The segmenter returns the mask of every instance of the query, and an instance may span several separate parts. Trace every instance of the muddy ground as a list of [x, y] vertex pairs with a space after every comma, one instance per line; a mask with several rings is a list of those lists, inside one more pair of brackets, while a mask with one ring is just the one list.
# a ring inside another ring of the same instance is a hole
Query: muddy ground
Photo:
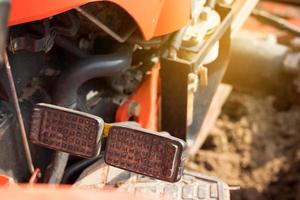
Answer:
[[237, 92], [233, 92], [224, 106], [223, 110], [202, 150], [200, 150], [195, 158], [189, 163], [189, 167], [210, 175], [218, 176], [229, 184], [234, 186], [239, 185], [241, 189], [232, 193], [232, 199], [258, 200], [263, 199], [279, 199], [283, 200], [294, 199], [300, 200], [300, 107], [294, 106], [290, 109], [285, 111], [279, 111], [274, 108], [274, 98], [270, 96], [266, 97], [260, 97]]

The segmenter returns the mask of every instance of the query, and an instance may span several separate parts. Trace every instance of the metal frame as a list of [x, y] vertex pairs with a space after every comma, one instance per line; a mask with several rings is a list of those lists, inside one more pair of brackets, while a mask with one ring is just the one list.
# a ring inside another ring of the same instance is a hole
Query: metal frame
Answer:
[[204, 44], [202, 49], [199, 52], [196, 60], [189, 62], [172, 58], [165, 56], [161, 58], [161, 76], [162, 80], [161, 85], [161, 129], [170, 133], [174, 136], [186, 140], [187, 138], [187, 119], [188, 79], [188, 74], [195, 71], [199, 67], [210, 50], [217, 41], [220, 41], [220, 54], [217, 61], [207, 66], [210, 73], [209, 86], [205, 88], [199, 88], [198, 90], [202, 91], [199, 98], [205, 100], [205, 105], [202, 106], [207, 110], [202, 113], [203, 119], [208, 109], [214, 93], [224, 74], [227, 64], [226, 60], [230, 60], [229, 59], [231, 24], [233, 19], [233, 12], [228, 8], [220, 6], [217, 6], [216, 10], [218, 11], [222, 18], [222, 22], [208, 41]]

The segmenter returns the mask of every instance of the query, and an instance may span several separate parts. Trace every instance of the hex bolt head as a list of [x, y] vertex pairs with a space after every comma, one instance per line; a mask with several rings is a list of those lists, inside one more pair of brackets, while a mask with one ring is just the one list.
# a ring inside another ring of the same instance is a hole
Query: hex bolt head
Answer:
[[130, 116], [134, 116], [135, 117], [139, 116], [140, 112], [141, 112], [141, 108], [140, 104], [135, 101], [131, 101], [128, 106], [128, 112]]

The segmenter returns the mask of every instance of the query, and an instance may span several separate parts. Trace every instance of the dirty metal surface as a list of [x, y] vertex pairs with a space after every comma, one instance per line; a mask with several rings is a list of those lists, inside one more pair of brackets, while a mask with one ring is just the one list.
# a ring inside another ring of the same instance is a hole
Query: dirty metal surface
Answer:
[[[202, 199], [209, 200], [230, 200], [229, 186], [223, 181], [215, 177], [205, 175], [200, 173], [184, 170], [182, 178], [179, 182], [174, 183], [170, 183], [158, 180], [115, 168], [111, 166], [106, 166], [103, 161], [99, 160], [99, 161], [85, 170], [81, 175], [78, 181], [72, 186], [76, 188], [89, 189], [99, 189], [107, 187], [109, 188], [114, 187], [121, 191], [125, 191], [137, 195], [143, 195], [152, 199], [161, 199], [161, 197], [166, 197], [166, 199], [178, 200], [189, 199], [198, 200]], [[99, 177], [103, 176], [106, 176], [106, 182], [101, 181]]]
[[126, 127], [121, 127], [115, 126], [110, 129], [108, 137], [105, 155], [105, 161], [107, 164], [133, 172], [170, 182], [175, 182], [180, 180], [183, 169], [183, 163], [185, 155], [184, 151], [185, 149], [185, 143], [181, 140], [168, 135], [161, 135], [142, 129], [134, 129]]
[[103, 123], [102, 119], [91, 115], [56, 106], [45, 104], [38, 104], [35, 108], [33, 113], [32, 118], [30, 134], [30, 139], [33, 143], [41, 145], [52, 149], [69, 153], [78, 156], [88, 158], [92, 158], [98, 156], [101, 145], [100, 141], [103, 128]]
[[[166, 199], [179, 200], [187, 199], [194, 200], [198, 200], [202, 199], [209, 200], [230, 200], [230, 188], [225, 182], [215, 177], [209, 176], [199, 173], [184, 170], [183, 175], [181, 180], [175, 183], [170, 183], [158, 180], [119, 169], [106, 165], [100, 160], [92, 166], [86, 169], [82, 174], [77, 182], [72, 186], [76, 188], [87, 189], [99, 189], [107, 187], [109, 188], [114, 187], [121, 191], [125, 191], [137, 195], [143, 195], [151, 199], [161, 199], [161, 197], [166, 197]], [[106, 184], [98, 178], [103, 176], [107, 176]], [[107, 166], [109, 169], [105, 170]]]
[[209, 200], [230, 200], [229, 186], [221, 180], [214, 177], [208, 176], [198, 173], [187, 171], [185, 171], [183, 177], [181, 181], [174, 184], [172, 184], [156, 180], [141, 176], [134, 175], [127, 182], [120, 186], [120, 190], [124, 190], [132, 193], [139, 194], [144, 194], [144, 195], [158, 198], [163, 196], [171, 199], [178, 200], [198, 200], [202, 199]]

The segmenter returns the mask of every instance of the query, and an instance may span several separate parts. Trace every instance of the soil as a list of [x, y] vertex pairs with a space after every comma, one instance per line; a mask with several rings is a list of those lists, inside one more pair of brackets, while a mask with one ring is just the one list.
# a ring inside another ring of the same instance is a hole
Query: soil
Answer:
[[222, 113], [212, 129], [209, 137], [203, 147], [193, 159], [188, 163], [188, 167], [206, 174], [219, 177], [232, 186], [240, 186], [240, 190], [232, 191], [232, 199], [242, 200], [278, 199], [284, 200], [293, 199], [300, 200], [300, 107], [294, 106], [287, 111], [279, 111], [274, 108], [274, 99], [272, 96], [264, 97], [256, 97], [252, 95], [240, 93], [235, 91], [231, 95], [223, 108]]

